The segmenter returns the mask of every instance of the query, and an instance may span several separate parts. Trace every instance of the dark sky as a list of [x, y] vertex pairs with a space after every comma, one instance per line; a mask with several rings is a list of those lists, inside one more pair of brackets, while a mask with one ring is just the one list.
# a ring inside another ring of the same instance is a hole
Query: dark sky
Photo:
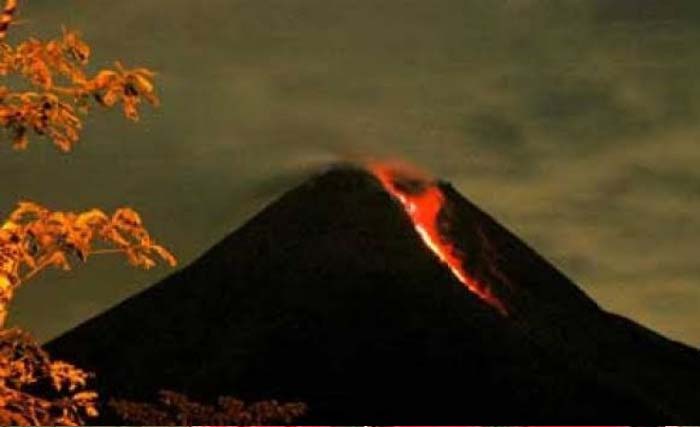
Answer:
[[[62, 23], [81, 30], [93, 47], [95, 67], [117, 60], [158, 70], [163, 106], [133, 126], [114, 113], [94, 114], [88, 120], [81, 144], [67, 157], [39, 140], [20, 153], [1, 147], [0, 168], [4, 181], [0, 210], [7, 213], [19, 198], [28, 198], [57, 209], [114, 208], [127, 203], [141, 212], [153, 232], [187, 263], [271, 200], [328, 162], [372, 156], [406, 160], [454, 183], [461, 191], [549, 258], [604, 306], [687, 343], [700, 346], [700, 263], [696, 262], [700, 237], [700, 146], [700, 78], [700, 5], [697, 1], [649, 0], [356, 0], [144, 0], [31, 0], [22, 5], [22, 25], [12, 28], [14, 40], [26, 34], [56, 35]], [[97, 258], [72, 274], [49, 273], [25, 287], [13, 309], [12, 319], [46, 340], [168, 274], [165, 268], [148, 273], [129, 269], [122, 259]]]

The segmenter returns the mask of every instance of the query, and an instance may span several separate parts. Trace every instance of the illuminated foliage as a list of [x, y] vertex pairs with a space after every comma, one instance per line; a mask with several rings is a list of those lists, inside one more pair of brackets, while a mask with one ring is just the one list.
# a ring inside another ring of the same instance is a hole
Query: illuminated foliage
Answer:
[[[160, 259], [174, 267], [176, 260], [171, 253], [152, 239], [137, 212], [129, 208], [122, 208], [109, 215], [98, 209], [75, 213], [50, 210], [38, 204], [24, 201], [19, 203], [16, 209], [4, 220], [0, 219], [0, 425], [82, 425], [85, 419], [97, 417], [98, 394], [88, 389], [88, 373], [66, 362], [53, 360], [29, 334], [18, 329], [4, 329], [9, 307], [18, 288], [47, 268], [54, 267], [69, 270], [75, 261], [85, 262], [91, 254], [122, 253], [133, 266], [149, 269]], [[64, 29], [61, 36], [48, 41], [30, 38], [15, 45], [6, 42], [6, 34], [17, 8], [17, 0], [6, 0], [0, 20], [0, 125], [9, 136], [15, 149], [26, 149], [31, 135], [47, 138], [64, 153], [70, 151], [79, 139], [83, 124], [81, 118], [89, 112], [94, 103], [109, 109], [120, 104], [124, 115], [135, 122], [139, 119], [139, 107], [143, 100], [155, 106], [158, 102], [153, 83], [154, 73], [145, 68], [127, 69], [116, 61], [114, 69], [102, 69], [90, 77], [87, 71], [91, 50], [75, 31]]]
[[83, 125], [81, 117], [89, 112], [91, 105], [96, 104], [109, 108], [121, 104], [123, 113], [129, 120], [138, 121], [140, 104], [144, 101], [154, 106], [159, 105], [153, 82], [154, 73], [146, 68], [126, 69], [120, 62], [116, 62], [113, 69], [101, 69], [91, 77], [86, 70], [91, 52], [90, 46], [75, 31], [64, 29], [61, 36], [48, 41], [31, 38], [14, 46], [0, 40], [0, 76], [7, 80], [11, 78], [23, 82], [14, 89], [0, 83], [0, 126], [9, 133], [15, 149], [24, 149], [28, 146], [30, 133], [48, 138], [63, 152], [70, 151], [79, 138]]
[[65, 362], [51, 361], [49, 357], [30, 335], [17, 329], [0, 330], [0, 425], [80, 425], [85, 417], [94, 417], [98, 415], [96, 405], [97, 393], [85, 389], [88, 376], [85, 372]]
[[242, 401], [231, 397], [223, 397], [219, 398], [216, 406], [211, 406], [192, 401], [185, 396], [171, 391], [161, 391], [159, 403], [155, 405], [146, 403], [138, 403], [122, 400], [111, 400], [109, 405], [123, 420], [135, 425], [160, 425], [164, 426], [185, 425], [268, 425], [272, 424], [287, 425], [297, 418], [305, 414], [307, 409], [306, 405], [298, 402], [290, 403], [280, 403], [274, 400], [257, 402], [247, 405]]
[[[3, 326], [16, 289], [45, 269], [53, 267], [69, 270], [73, 261], [85, 262], [93, 254], [122, 253], [132, 265], [148, 269], [156, 264], [156, 259], [162, 259], [173, 267], [177, 261], [169, 251], [155, 242], [145, 228], [139, 215], [130, 208], [117, 209], [110, 217], [97, 208], [80, 213], [53, 211], [32, 202], [21, 202], [5, 221], [0, 230], [0, 327]], [[30, 335], [17, 329], [0, 329], [0, 425], [82, 425], [85, 417], [97, 417], [97, 393], [86, 389], [87, 373], [69, 363], [52, 360]]]
[[[110, 217], [98, 208], [80, 213], [53, 211], [32, 202], [21, 202], [5, 221], [0, 230], [0, 327], [3, 326], [16, 289], [45, 269], [53, 267], [69, 270], [73, 261], [85, 262], [93, 254], [122, 253], [132, 265], [148, 269], [156, 264], [156, 259], [162, 259], [173, 267], [177, 260], [167, 249], [155, 243], [145, 228], [139, 215], [130, 208], [117, 209]], [[26, 333], [16, 329], [0, 329], [0, 425], [82, 425], [84, 417], [97, 417], [97, 393], [86, 389], [87, 373], [69, 363], [51, 360], [47, 353]]]
[[[66, 362], [53, 360], [29, 334], [18, 329], [4, 329], [9, 307], [17, 289], [48, 268], [70, 269], [77, 262], [84, 263], [94, 254], [122, 254], [135, 267], [149, 269], [161, 260], [173, 267], [177, 260], [168, 250], [154, 241], [137, 212], [129, 208], [120, 208], [110, 215], [99, 209], [92, 209], [82, 212], [56, 211], [29, 201], [22, 201], [8, 217], [0, 220], [0, 425], [83, 425], [85, 421], [98, 416], [98, 395], [88, 387], [89, 374]], [[127, 69], [118, 61], [112, 69], [102, 69], [90, 76], [87, 69], [92, 48], [74, 31], [64, 29], [60, 37], [46, 41], [30, 38], [13, 45], [6, 42], [6, 34], [17, 8], [17, 0], [6, 0], [0, 23], [0, 126], [6, 132], [14, 148], [20, 150], [27, 148], [31, 137], [42, 137], [51, 141], [60, 151], [69, 152], [79, 140], [83, 124], [81, 119], [96, 105], [107, 109], [120, 106], [126, 118], [137, 122], [142, 102], [157, 106], [159, 101], [153, 84], [154, 73], [146, 68]], [[287, 423], [305, 413], [307, 407], [301, 403], [256, 402], [248, 405], [234, 398], [221, 397], [215, 407], [200, 404], [176, 393], [162, 391], [158, 405], [111, 400], [109, 405], [127, 421], [153, 425], [234, 424], [239, 425]]]
[[99, 209], [92, 209], [81, 213], [53, 211], [32, 202], [20, 202], [0, 229], [0, 326], [4, 321], [7, 310], [7, 304], [11, 301], [15, 289], [44, 269], [52, 267], [70, 270], [72, 260], [86, 261], [91, 254], [118, 253], [124, 254], [132, 265], [148, 269], [156, 265], [156, 256], [172, 266], [176, 266], [176, 259], [169, 251], [154, 241], [144, 226], [138, 213], [128, 208], [117, 209], [110, 217]]

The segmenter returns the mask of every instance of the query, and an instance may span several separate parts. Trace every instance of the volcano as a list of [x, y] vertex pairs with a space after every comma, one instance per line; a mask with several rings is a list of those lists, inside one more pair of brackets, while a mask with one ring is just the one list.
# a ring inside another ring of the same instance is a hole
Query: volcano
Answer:
[[605, 311], [551, 264], [447, 184], [379, 166], [368, 169], [342, 166], [329, 169], [291, 190], [185, 268], [45, 345], [49, 353], [96, 373], [96, 387], [102, 395], [139, 401], [152, 400], [159, 389], [173, 390], [204, 401], [228, 394], [249, 400], [275, 399], [306, 402], [310, 409], [302, 423], [315, 424], [583, 424], [691, 424], [700, 422], [700, 352], [664, 337], [620, 316]]

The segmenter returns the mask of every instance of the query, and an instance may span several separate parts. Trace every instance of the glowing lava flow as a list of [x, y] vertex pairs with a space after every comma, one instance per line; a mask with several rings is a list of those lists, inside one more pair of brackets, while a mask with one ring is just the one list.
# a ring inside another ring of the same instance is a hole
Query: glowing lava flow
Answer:
[[444, 205], [444, 196], [440, 188], [434, 184], [420, 181], [420, 188], [414, 192], [400, 188], [397, 182], [397, 174], [392, 168], [372, 163], [369, 168], [382, 184], [385, 189], [400, 202], [411, 219], [417, 232], [428, 247], [451, 271], [456, 278], [470, 291], [495, 308], [503, 315], [507, 315], [507, 311], [503, 303], [494, 296], [487, 287], [481, 284], [464, 270], [462, 262], [452, 244], [445, 239], [439, 231], [438, 222], [439, 215]]

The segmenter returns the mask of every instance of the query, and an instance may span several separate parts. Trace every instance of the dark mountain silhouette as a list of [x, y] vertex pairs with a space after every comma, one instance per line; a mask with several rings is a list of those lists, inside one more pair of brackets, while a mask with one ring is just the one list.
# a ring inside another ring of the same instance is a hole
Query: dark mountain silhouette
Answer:
[[221, 394], [249, 399], [303, 400], [311, 408], [305, 423], [330, 424], [476, 424], [559, 424], [563, 423], [684, 424], [700, 422], [700, 351], [665, 338], [629, 320], [604, 311], [553, 266], [445, 183], [436, 184], [446, 199], [439, 218], [441, 233], [461, 255], [466, 272], [489, 288], [508, 310], [506, 316], [467, 289], [421, 240], [404, 208], [371, 174], [359, 169], [339, 167], [313, 178], [280, 198], [189, 266], [49, 343], [46, 347], [54, 355], [96, 372], [97, 389], [105, 396], [151, 401], [159, 388], [180, 391], [194, 398], [212, 400]]

